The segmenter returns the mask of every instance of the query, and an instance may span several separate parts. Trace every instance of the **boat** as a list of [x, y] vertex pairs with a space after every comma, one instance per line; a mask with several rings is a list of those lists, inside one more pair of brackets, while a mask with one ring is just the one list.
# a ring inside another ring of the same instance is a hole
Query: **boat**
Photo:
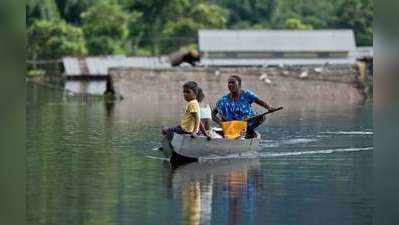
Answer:
[[[191, 162], [196, 162], [201, 158], [206, 158], [223, 157], [231, 155], [238, 155], [250, 152], [261, 150], [260, 140], [261, 142], [261, 134], [255, 131], [255, 136], [251, 138], [240, 138], [232, 140], [228, 140], [223, 138], [216, 138], [209, 140], [204, 136], [201, 136], [193, 138], [187, 134], [176, 134], [175, 132], [171, 141], [168, 138], [164, 137], [161, 148], [165, 156], [169, 158], [172, 164], [183, 164]], [[252, 117], [245, 119], [245, 121], [255, 120], [266, 115], [284, 109], [281, 106], [274, 109]], [[222, 136], [224, 132], [219, 128], [213, 128], [212, 130]]]
[[193, 138], [189, 135], [185, 134], [174, 134], [172, 140], [170, 141], [166, 138], [163, 139], [162, 144], [162, 150], [165, 156], [169, 158], [171, 163], [182, 163], [197, 162], [200, 158], [204, 158], [223, 157], [233, 155], [238, 155], [250, 152], [259, 150], [261, 147], [260, 143], [261, 139], [261, 135], [256, 131], [256, 137], [249, 139], [243, 139], [229, 140], [221, 138], [214, 139], [208, 140], [205, 136], [200, 136]]

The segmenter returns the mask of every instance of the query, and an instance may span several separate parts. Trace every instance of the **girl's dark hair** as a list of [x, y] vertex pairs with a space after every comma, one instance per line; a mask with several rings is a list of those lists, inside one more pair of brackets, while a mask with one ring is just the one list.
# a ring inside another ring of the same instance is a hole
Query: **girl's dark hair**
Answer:
[[234, 79], [237, 80], [238, 83], [241, 87], [241, 78], [237, 75], [232, 75], [228, 78], [230, 79]]
[[201, 102], [205, 97], [205, 96], [202, 90], [195, 81], [188, 81], [183, 84], [183, 88], [187, 88], [193, 90], [196, 95], [196, 98], [198, 102]]

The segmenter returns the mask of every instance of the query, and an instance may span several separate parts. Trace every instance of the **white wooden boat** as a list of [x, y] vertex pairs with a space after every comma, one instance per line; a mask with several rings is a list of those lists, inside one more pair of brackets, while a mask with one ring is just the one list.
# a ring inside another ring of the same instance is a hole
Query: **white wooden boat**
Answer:
[[180, 163], [193, 162], [198, 161], [199, 158], [213, 157], [235, 155], [258, 150], [261, 148], [260, 144], [261, 136], [258, 132], [255, 138], [247, 139], [228, 140], [224, 139], [217, 139], [207, 140], [207, 138], [202, 136], [194, 138], [190, 137], [190, 135], [186, 135], [174, 134], [171, 142], [166, 138], [163, 139], [162, 144], [162, 150], [166, 157], [170, 158], [170, 162], [175, 163]]

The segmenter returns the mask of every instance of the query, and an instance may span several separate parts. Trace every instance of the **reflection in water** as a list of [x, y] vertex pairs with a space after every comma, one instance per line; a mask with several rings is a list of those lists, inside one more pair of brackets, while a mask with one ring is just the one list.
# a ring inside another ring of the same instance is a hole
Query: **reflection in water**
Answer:
[[333, 225], [339, 224], [362, 225], [372, 224], [373, 218], [372, 160], [374, 151], [351, 151], [355, 149], [373, 149], [372, 107], [330, 108], [312, 108], [306, 105], [296, 108], [291, 104], [287, 105], [286, 111], [270, 116], [265, 125], [259, 128], [266, 146], [255, 155], [260, 157], [252, 160], [240, 159], [207, 160], [170, 169], [168, 161], [158, 160], [163, 157], [161, 152], [151, 150], [160, 144], [160, 127], [176, 124], [185, 105], [170, 100], [169, 93], [157, 93], [147, 96], [137, 90], [132, 90], [138, 97], [109, 104], [101, 100], [89, 98], [71, 97], [62, 90], [27, 83], [26, 106], [26, 136], [27, 224], [86, 225], [90, 224], [101, 225], [161, 224], [165, 225], [204, 224], [220, 225], [225, 224], [256, 225], [266, 224]]
[[185, 185], [184, 186], [182, 192], [181, 191], [183, 202], [183, 212], [184, 222], [185, 220], [188, 225], [196, 225], [200, 224], [201, 216], [201, 209], [206, 207], [201, 205], [201, 191], [200, 184], [197, 180], [196, 182], [192, 182]]
[[[187, 225], [204, 225], [211, 224], [212, 210], [213, 201], [216, 201], [218, 207], [226, 210], [224, 213], [227, 217], [228, 224], [234, 225], [250, 220], [251, 212], [254, 207], [254, 199], [256, 191], [257, 183], [261, 182], [259, 174], [260, 170], [259, 159], [226, 159], [224, 160], [213, 160], [185, 165], [176, 169], [172, 169], [172, 176], [168, 176], [171, 180], [166, 183], [172, 186], [172, 190], [175, 196], [181, 198], [183, 203], [183, 219]], [[213, 194], [214, 189], [222, 195]]]
[[93, 94], [100, 95], [104, 93], [106, 89], [106, 81], [104, 80], [67, 80], [65, 83], [65, 89], [69, 91], [74, 93], [85, 94]]
[[115, 102], [113, 101], [105, 101], [104, 104], [106, 112], [106, 116], [109, 121], [112, 122], [113, 120], [114, 114]]
[[258, 187], [258, 183], [262, 182], [262, 177], [259, 173], [259, 169], [253, 168], [243, 168], [239, 170], [231, 171], [227, 176], [227, 181], [219, 187], [223, 190], [222, 192], [222, 196], [219, 202], [220, 202], [223, 209], [223, 205], [227, 205], [227, 220], [229, 225], [243, 224], [246, 223], [251, 224], [253, 220], [255, 199], [255, 195]]
[[253, 193], [248, 193], [247, 170], [243, 169], [242, 170], [234, 171], [228, 174], [227, 191], [228, 189], [228, 199], [226, 200], [228, 203], [228, 211], [229, 209], [228, 218], [228, 224], [231, 225], [235, 224], [242, 219], [240, 217], [240, 212], [242, 209], [243, 199], [242, 199], [244, 194], [247, 193], [251, 204], [253, 202], [251, 198], [253, 195]]
[[184, 185], [181, 194], [183, 205], [183, 219], [187, 225], [206, 225], [211, 224], [212, 208], [212, 198], [213, 194], [212, 189], [213, 180], [210, 176], [207, 181], [194, 181]]

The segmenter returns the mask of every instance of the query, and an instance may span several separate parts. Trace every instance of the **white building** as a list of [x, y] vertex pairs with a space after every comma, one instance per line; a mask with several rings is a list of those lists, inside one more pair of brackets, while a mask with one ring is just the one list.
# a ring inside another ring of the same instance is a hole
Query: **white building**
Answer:
[[84, 57], [80, 58], [76, 57], [64, 57], [62, 60], [65, 72], [64, 71], [65, 76], [70, 77], [90, 76], [105, 77], [108, 75], [108, 69], [115, 67], [122, 67], [149, 68], [171, 68], [168, 57], [164, 56], [160, 57], [138, 57], [116, 56], [99, 56], [97, 57]]
[[286, 65], [331, 64], [351, 64], [357, 62], [351, 53], [356, 50], [356, 45], [353, 30], [307, 30], [303, 31], [295, 30], [199, 30], [199, 50], [205, 54], [201, 62], [206, 66], [263, 66]]

